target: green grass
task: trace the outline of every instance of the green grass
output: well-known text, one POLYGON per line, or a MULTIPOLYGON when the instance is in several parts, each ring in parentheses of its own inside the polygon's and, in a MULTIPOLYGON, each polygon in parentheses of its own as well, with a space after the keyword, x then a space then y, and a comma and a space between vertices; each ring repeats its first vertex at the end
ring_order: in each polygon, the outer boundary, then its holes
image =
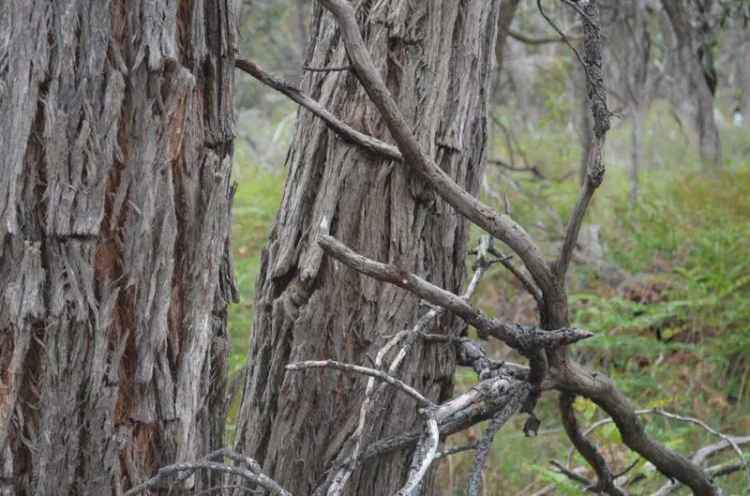
POLYGON ((237 186, 233 207, 232 246, 235 268, 235 277, 240 299, 239 304, 230 305, 228 319, 229 332, 232 339, 232 349, 230 357, 230 372, 235 372, 245 364, 248 355, 253 315, 253 297, 260 264, 260 255, 266 241, 281 199, 284 177, 282 173, 273 172, 251 164, 249 159, 239 152, 235 164, 235 179, 237 186))

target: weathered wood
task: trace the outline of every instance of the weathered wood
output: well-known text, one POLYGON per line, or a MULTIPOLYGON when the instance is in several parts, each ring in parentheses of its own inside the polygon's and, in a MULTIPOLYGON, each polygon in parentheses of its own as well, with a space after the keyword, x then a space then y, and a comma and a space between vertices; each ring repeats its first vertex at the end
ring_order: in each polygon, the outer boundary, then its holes
MULTIPOLYGON (((325 472, 339 456, 352 450, 351 436, 356 428, 366 380, 339 373, 285 373, 287 362, 329 359, 366 366, 391 334, 413 326, 423 311, 416 296, 340 267, 337 262, 326 260, 316 241, 322 218, 328 219, 330 234, 366 256, 398 265, 441 287, 459 292, 464 275, 463 264, 468 223, 407 168, 342 142, 321 120, 302 111, 289 157, 289 175, 281 208, 263 257, 258 283, 252 348, 238 428, 238 450, 260 461, 266 472, 294 494, 311 494, 325 478, 325 472)), ((424 152, 459 184, 475 195, 479 185, 486 138, 486 108, 490 87, 499 1, 475 0, 457 2, 392 0, 360 3, 357 12, 370 51, 424 152)), ((352 72, 307 72, 302 89, 341 120, 385 142, 391 142, 383 120, 352 72)), ((398 377, 432 400, 443 400, 451 396, 454 359, 450 349, 427 342, 416 342, 398 377)), ((394 494, 406 481, 411 452, 397 451, 353 473, 346 494, 394 494)), ((313 67, 340 67, 349 65, 336 21, 316 5, 312 27, 313 42, 306 65, 313 67)), ((368 423, 367 442, 420 424, 413 401, 386 390, 368 423)), ((460 323, 446 315, 429 332, 457 331, 460 323)))
MULTIPOLYGON (((232 92, 236 14, 233 1, 161 2, 116 0, 13 0, 0 3, 0 244, 0 495, 117 494, 152 475, 162 464, 194 460, 222 444, 223 394, 227 345, 225 309, 232 292, 228 256, 230 178, 233 132, 232 92)), ((185 484, 204 487, 207 482, 199 477, 185 484)))

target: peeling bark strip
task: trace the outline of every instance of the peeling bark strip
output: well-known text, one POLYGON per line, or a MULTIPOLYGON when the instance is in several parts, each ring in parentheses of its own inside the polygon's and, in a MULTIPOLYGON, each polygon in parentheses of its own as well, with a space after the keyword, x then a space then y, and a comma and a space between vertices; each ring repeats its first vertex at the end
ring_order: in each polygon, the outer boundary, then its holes
MULTIPOLYGON (((322 218, 329 219, 330 233, 364 255, 400 266, 445 289, 461 290, 467 222, 404 167, 341 141, 321 120, 307 112, 301 112, 291 153, 289 175, 281 209, 264 255, 257 287, 257 310, 251 355, 238 428, 238 450, 258 460, 266 472, 294 494, 311 494, 323 480, 333 461, 351 451, 367 379, 339 373, 285 373, 288 362, 329 359, 368 366, 366 354, 374 356, 392 334, 413 327, 422 312, 418 298, 399 288, 384 285, 325 260, 317 239, 322 218)), ((461 2, 390 0, 360 3, 356 15, 365 32, 368 46, 422 148, 451 178, 474 195, 478 192, 486 134, 486 107, 490 89, 499 0, 469 0, 461 2)), ((344 123, 386 143, 391 141, 383 120, 351 71, 307 73, 301 89, 344 123)), ((417 341, 398 377, 433 401, 445 400, 451 394, 454 359, 450 348, 417 341)), ((347 487, 347 494, 393 494, 405 483, 412 453, 401 450, 354 473, 347 487)), ((420 424, 413 401, 387 389, 376 406, 364 435, 368 440, 386 436, 420 424)), ((335 19, 316 5, 313 19, 314 39, 307 67, 341 67, 349 64, 335 19)), ((447 315, 427 331, 442 334, 459 322, 447 315)))
MULTIPOLYGON (((228 259, 231 154, 233 134, 232 97, 236 11, 231 0, 164 2, 116 0, 13 0, 0 3, 0 240, 0 495, 118 494, 150 477, 163 464, 194 460, 222 444, 223 394, 227 345, 225 310, 232 283, 228 259)), ((205 488, 209 481, 199 478, 186 483, 205 488)))

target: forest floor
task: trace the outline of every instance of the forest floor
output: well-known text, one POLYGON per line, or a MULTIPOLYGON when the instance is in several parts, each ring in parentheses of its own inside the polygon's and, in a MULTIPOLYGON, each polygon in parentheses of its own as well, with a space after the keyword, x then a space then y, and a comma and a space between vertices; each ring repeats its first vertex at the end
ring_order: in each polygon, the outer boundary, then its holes
MULTIPOLYGON (((640 408, 657 408, 700 418, 714 428, 736 435, 750 435, 750 158, 750 133, 745 129, 722 125, 724 163, 720 171, 702 172, 690 138, 664 107, 656 104, 647 119, 638 202, 632 206, 628 200, 629 122, 620 120, 611 133, 607 151, 607 177, 592 206, 581 252, 569 280, 576 324, 596 333, 596 337, 575 348, 580 360, 609 374, 640 408)), ((501 123, 515 132, 510 141, 497 129, 490 156, 538 167, 544 180, 527 173, 509 173, 489 164, 484 200, 507 196, 516 218, 552 251, 577 195, 578 142, 574 135, 553 119, 533 129, 511 120, 501 123)), ((256 163, 247 149, 238 147, 235 176, 239 188, 234 201, 233 248, 240 303, 231 307, 229 323, 233 344, 230 367, 236 373, 245 363, 249 348, 254 287, 259 268, 259 258, 281 198, 284 174, 280 166, 275 172, 256 163)), ((556 398, 547 395, 538 409, 543 423, 539 437, 525 440, 519 426, 509 425, 496 439, 485 481, 485 495, 531 494, 546 485, 555 485, 556 494, 580 494, 580 489, 550 467, 550 459, 566 463, 568 446, 556 415, 556 398)), ((495 268, 484 281, 476 300, 488 312, 523 321, 533 318, 533 303, 507 274, 495 268)), ((648 417, 649 433, 685 455, 718 439, 692 424, 648 417)), ((609 423, 592 434, 616 472, 636 462, 638 456, 621 447, 616 429, 609 423)), ((469 454, 442 462, 440 476, 446 495, 462 493, 471 459, 469 454)), ((643 495, 665 482, 641 459, 630 472, 647 476, 633 492, 643 495)), ((587 425, 604 416, 593 404, 578 399, 576 406, 581 423, 587 425)), ((738 494, 744 476, 739 472, 720 481, 727 494, 738 494)), ((469 371, 458 371, 458 388, 470 386, 476 379, 469 371)), ((459 444, 481 434, 477 429, 450 443, 459 444)), ((732 460, 731 451, 711 464, 732 460)), ((491 351, 501 357, 507 352, 499 347, 491 351)), ((572 466, 586 465, 575 455, 572 466)))

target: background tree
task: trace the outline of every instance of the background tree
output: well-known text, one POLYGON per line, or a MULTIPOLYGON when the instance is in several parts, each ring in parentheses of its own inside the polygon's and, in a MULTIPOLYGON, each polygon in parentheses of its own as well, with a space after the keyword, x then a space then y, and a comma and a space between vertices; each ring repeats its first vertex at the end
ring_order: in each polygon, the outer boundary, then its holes
MULTIPOLYGON (((233 292, 227 240, 232 192, 229 183, 232 160, 235 12, 232 1, 180 3, 127 1, 77 1, 39 2, 20 0, 0 4, 0 142, 0 314, 0 493, 6 495, 121 494, 165 464, 193 459, 222 444, 224 425, 224 381, 227 353, 226 306, 233 292)), ((210 483, 203 473, 184 482, 187 487, 200 488, 210 483)))
POLYGON ((691 97, 689 101, 680 96, 685 90, 679 90, 674 94, 680 106, 689 105, 689 113, 697 131, 701 158, 706 166, 716 166, 721 164, 721 144, 718 130, 714 116, 714 95, 716 90, 718 77, 714 61, 715 39, 716 30, 711 26, 714 4, 713 0, 693 0, 689 2, 674 0, 662 0, 662 5, 669 19, 676 41, 672 46, 677 70, 681 74, 684 86, 691 97))

